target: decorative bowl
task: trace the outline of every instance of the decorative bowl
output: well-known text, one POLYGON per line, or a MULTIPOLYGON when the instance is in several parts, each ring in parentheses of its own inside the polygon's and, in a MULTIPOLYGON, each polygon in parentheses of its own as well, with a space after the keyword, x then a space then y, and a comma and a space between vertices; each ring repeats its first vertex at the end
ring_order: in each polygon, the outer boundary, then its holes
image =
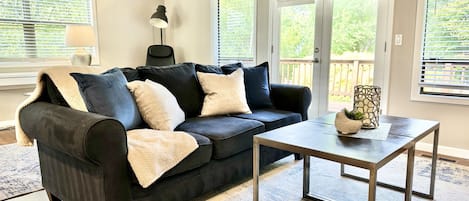
POLYGON ((344 111, 343 111, 336 113, 335 126, 336 128, 339 133, 344 134, 354 134, 358 132, 362 126, 363 124, 362 120, 354 120, 350 119, 346 116, 344 111))

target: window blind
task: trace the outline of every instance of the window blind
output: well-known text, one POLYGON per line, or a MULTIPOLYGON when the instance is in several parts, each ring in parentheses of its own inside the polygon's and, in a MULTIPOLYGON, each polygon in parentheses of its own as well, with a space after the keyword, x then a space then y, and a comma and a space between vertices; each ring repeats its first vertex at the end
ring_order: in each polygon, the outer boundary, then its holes
MULTIPOLYGON (((75 49, 65 46, 65 28, 67 24, 92 24, 92 5, 91 0, 2 0, 0 3, 0 61, 21 61, 25 59, 45 58, 50 59, 63 59, 68 58, 75 49)), ((89 48, 88 51, 94 54, 96 48, 89 48)))
POLYGON ((219 63, 222 64, 230 63, 240 61, 244 63, 254 63, 255 48, 255 0, 218 0, 218 53, 219 63))
POLYGON ((426 0, 423 40, 423 48, 421 60, 421 72, 419 84, 421 94, 469 97, 469 0, 426 0))

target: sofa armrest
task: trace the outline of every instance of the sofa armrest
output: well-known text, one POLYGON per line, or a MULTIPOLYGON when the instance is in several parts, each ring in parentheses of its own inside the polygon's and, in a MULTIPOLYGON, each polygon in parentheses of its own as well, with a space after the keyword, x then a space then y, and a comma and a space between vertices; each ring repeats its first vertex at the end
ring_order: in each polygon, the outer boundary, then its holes
MULTIPOLYGON (((126 131, 120 122, 111 118, 92 113, 84 112, 61 106, 43 102, 37 102, 29 105, 21 109, 19 118, 23 129, 31 138, 35 138, 40 144, 58 153, 65 154, 86 164, 92 163, 96 165, 96 172, 101 172, 101 175, 90 175, 84 174, 80 177, 99 177, 102 182, 98 185, 90 188, 103 188, 104 196, 99 200, 130 200, 130 174, 128 169, 127 154, 127 144, 126 131)), ((69 192, 55 192, 59 196, 67 197, 69 192)), ((56 177, 65 178, 77 175, 59 175, 56 177)), ((47 164, 41 164, 41 169, 45 166, 49 168, 55 168, 47 164)), ((65 185, 59 182, 55 185, 65 185)), ((72 186, 81 184, 67 184, 72 186)), ((73 174, 82 174, 78 172, 73 174)))
POLYGON ((279 84, 271 84, 271 98, 275 108, 294 112, 302 114, 302 119, 303 121, 308 119, 308 109, 310 105, 311 101, 311 92, 309 88, 304 86, 295 85, 279 84))

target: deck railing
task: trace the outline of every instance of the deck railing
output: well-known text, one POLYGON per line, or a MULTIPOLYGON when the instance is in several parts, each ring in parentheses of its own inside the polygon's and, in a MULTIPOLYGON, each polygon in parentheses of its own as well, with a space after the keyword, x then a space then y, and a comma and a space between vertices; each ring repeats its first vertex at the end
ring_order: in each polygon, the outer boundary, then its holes
MULTIPOLYGON (((329 91, 330 96, 338 96, 349 97, 353 96, 353 87, 360 84, 369 85, 373 83, 373 75, 374 61, 372 60, 335 59, 332 59, 330 63, 330 68, 329 91)), ((281 59, 279 71, 281 83, 302 85, 312 87, 313 60, 303 59, 281 59)))
MULTIPOLYGON (((373 84, 373 80, 374 60, 356 59, 331 59, 330 64, 329 93, 332 97, 345 97, 348 101, 353 95, 353 87, 356 85, 369 85, 373 84)), ((315 63, 310 59, 281 59, 280 61, 279 74, 281 83, 302 85, 312 87, 313 64, 315 63)), ((222 59, 220 63, 224 64, 227 63, 232 63, 235 61, 242 61, 247 66, 255 65, 252 59, 240 58, 235 59, 222 59)))

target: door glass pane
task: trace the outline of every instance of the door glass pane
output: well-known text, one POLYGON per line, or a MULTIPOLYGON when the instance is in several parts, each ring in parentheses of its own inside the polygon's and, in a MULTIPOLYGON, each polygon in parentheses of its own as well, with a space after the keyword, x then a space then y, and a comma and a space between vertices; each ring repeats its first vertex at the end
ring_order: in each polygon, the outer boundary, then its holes
POLYGON ((355 85, 369 85, 373 84, 373 78, 374 60, 377 20, 378 0, 335 0, 333 10, 332 33, 329 87, 328 111, 339 111, 344 108, 352 109, 353 103, 353 89, 355 85))
POLYGON ((279 68, 280 82, 286 84, 294 84, 307 86, 312 88, 313 63, 314 49, 315 10, 316 8, 315 4, 309 3, 311 4, 291 5, 280 7, 280 63, 279 68))

